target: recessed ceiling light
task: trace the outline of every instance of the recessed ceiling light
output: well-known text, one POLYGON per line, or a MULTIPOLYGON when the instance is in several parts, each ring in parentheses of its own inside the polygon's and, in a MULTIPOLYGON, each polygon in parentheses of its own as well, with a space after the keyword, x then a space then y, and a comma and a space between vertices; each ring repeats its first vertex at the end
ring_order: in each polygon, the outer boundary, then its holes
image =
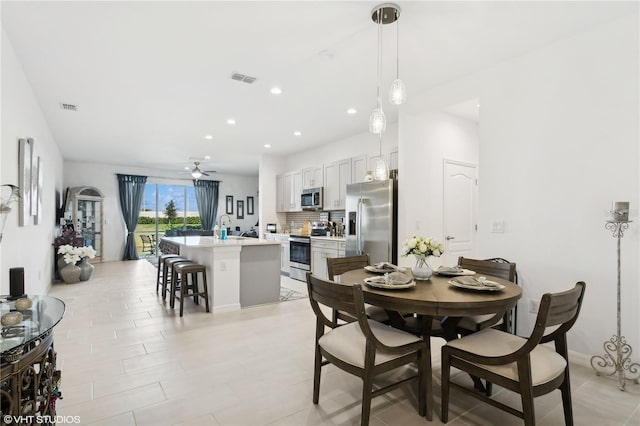
POLYGON ((203 157, 205 158, 204 159, 208 160, 212 157, 208 155, 203 157))
POLYGON ((271 145, 269 144, 265 144, 264 147, 267 148, 271 148, 271 145))
POLYGON ((295 136, 300 136, 303 134, 299 131, 294 131, 293 134, 295 136))
POLYGON ((227 124, 231 125, 235 125, 236 123, 235 119, 231 118, 227 120, 227 124))
POLYGON ((204 138, 209 140, 213 139, 213 136, 211 135, 205 135, 204 138))
POLYGON ((278 95, 282 94, 282 89, 279 87, 275 86, 270 89, 270 93, 274 95, 278 95))
POLYGON ((354 108, 350 108, 347 110, 347 114, 348 114, 352 115, 357 113, 357 110, 354 108))
POLYGON ((191 167, 187 166, 186 167, 185 165, 184 170, 191 170, 191 167))

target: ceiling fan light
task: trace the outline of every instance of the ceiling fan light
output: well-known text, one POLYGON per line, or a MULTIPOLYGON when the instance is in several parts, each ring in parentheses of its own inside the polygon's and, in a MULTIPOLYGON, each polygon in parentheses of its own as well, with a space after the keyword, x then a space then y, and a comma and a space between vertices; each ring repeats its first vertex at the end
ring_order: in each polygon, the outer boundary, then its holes
POLYGON ((406 100, 406 87, 402 80, 398 78, 393 81, 389 93, 389 99, 391 104, 395 105, 399 105, 403 104, 406 100))
POLYGON ((383 133, 386 129, 386 118, 382 108, 375 108, 371 114, 369 120, 369 131, 375 134, 379 134, 383 133))
POLYGON ((193 170, 192 173, 191 172, 193 178, 198 179, 202 176, 202 172, 197 168, 193 170))

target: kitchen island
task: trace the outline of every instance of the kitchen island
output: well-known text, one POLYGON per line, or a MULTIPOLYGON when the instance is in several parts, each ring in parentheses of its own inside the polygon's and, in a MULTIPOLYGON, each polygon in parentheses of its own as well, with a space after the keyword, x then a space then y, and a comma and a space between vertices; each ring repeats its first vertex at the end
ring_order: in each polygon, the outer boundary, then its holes
POLYGON ((173 246, 179 249, 179 254, 193 261, 206 266, 210 304, 214 311, 238 309, 242 307, 271 303, 279 301, 280 289, 280 243, 276 241, 269 241, 255 238, 233 237, 223 240, 205 236, 188 236, 186 237, 162 237, 162 241, 167 245, 173 246))

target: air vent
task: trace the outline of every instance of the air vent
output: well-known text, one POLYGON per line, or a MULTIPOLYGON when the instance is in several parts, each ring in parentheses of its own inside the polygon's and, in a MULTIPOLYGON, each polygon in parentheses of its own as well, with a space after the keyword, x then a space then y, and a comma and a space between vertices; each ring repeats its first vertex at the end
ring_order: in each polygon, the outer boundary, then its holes
POLYGON ((233 73, 231 76, 232 79, 238 81, 243 82, 249 84, 251 84, 255 82, 257 78, 255 77, 250 76, 238 73, 233 73))
POLYGON ((60 103, 60 107, 64 110, 77 112, 78 110, 78 106, 76 105, 65 103, 60 103))

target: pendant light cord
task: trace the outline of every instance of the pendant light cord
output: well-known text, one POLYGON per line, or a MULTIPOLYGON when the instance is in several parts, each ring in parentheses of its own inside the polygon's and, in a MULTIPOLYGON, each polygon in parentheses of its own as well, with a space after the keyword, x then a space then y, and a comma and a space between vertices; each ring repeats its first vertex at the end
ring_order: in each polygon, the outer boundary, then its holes
POLYGON ((382 9, 378 9, 378 50, 377 54, 378 58, 377 63, 377 107, 381 110, 381 96, 380 92, 381 78, 381 56, 382 52, 381 39, 381 19, 382 9))
POLYGON ((396 50, 396 57, 397 67, 396 72, 397 70, 396 78, 399 79, 399 16, 396 16, 396 39, 397 43, 396 50))

